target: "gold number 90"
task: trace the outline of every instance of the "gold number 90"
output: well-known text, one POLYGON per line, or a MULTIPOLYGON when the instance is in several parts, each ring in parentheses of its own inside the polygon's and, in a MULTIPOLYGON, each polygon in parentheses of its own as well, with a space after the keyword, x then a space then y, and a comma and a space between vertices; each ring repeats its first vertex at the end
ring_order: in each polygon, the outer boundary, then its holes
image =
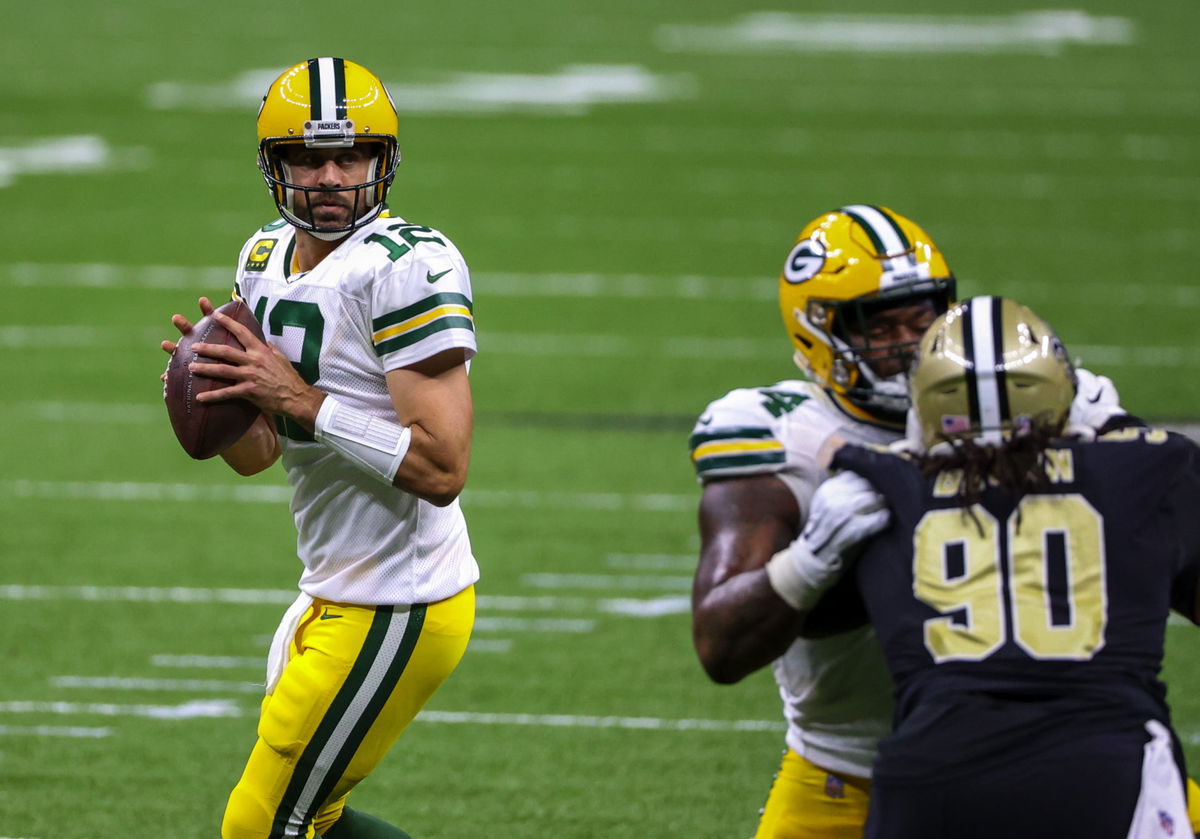
POLYGON ((1079 494, 1026 496, 1001 529, 1001 523, 978 504, 971 508, 979 526, 959 509, 929 511, 919 523, 914 534, 913 595, 944 615, 925 621, 924 642, 935 662, 984 660, 1011 638, 1034 659, 1089 660, 1104 646, 1107 617, 1107 600, 1102 516, 1079 494))

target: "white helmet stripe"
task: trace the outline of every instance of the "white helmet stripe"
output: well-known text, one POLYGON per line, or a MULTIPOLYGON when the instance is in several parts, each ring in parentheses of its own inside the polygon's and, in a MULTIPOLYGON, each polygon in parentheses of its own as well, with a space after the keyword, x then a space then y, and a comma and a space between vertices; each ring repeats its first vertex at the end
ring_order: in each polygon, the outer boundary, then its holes
POLYGON ((337 111, 338 98, 337 93, 337 75, 334 64, 335 59, 331 57, 317 58, 317 77, 316 81, 319 85, 319 92, 320 112, 318 116, 319 121, 326 122, 338 120, 337 111))
POLYGON ((842 211, 852 216, 864 226, 871 237, 881 245, 880 256, 898 255, 912 248, 898 227, 885 213, 870 205, 849 205, 842 208, 842 211))
POLYGON ((967 379, 974 388, 979 414, 979 423, 982 430, 980 437, 982 443, 996 445, 1002 443, 1003 398, 999 388, 1005 384, 997 374, 997 365, 1002 360, 997 357, 996 340, 999 334, 995 322, 997 299, 989 296, 975 297, 969 302, 970 344, 967 348, 972 357, 974 376, 967 379))

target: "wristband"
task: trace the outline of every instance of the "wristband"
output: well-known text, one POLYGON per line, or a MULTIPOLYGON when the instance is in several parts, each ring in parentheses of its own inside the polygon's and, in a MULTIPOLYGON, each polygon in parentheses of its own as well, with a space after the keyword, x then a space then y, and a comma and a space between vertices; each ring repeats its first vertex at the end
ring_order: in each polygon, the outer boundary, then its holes
POLYGON ((772 556, 765 567, 770 584, 777 594, 793 609, 803 611, 810 609, 818 600, 828 585, 813 585, 801 570, 803 562, 798 560, 801 556, 811 564, 818 561, 802 536, 785 548, 772 556))
POLYGON ((326 395, 315 421, 315 438, 348 459, 364 471, 388 485, 392 484, 396 473, 409 448, 411 440, 411 429, 340 402, 332 396, 326 395))

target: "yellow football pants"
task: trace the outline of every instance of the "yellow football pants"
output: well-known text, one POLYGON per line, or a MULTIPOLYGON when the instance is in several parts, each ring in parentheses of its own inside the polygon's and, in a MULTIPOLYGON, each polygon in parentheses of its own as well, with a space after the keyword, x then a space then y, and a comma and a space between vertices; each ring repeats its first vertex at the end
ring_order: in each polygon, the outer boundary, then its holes
POLYGON ((438 603, 408 607, 364 607, 317 600, 302 619, 295 634, 288 663, 274 691, 262 703, 257 738, 241 778, 229 798, 222 825, 222 839, 275 839, 279 837, 311 837, 328 829, 340 818, 348 792, 374 769, 429 698, 455 668, 465 651, 474 622, 475 600, 473 587, 438 603))
POLYGON ((785 753, 760 819, 755 839, 862 839, 869 804, 870 780, 828 772, 788 749, 785 753))

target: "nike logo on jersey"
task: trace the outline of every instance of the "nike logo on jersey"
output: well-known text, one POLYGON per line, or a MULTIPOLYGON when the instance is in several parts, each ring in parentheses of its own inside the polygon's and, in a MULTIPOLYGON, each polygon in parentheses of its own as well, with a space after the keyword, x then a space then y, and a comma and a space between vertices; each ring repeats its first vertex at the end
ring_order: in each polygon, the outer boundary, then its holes
POLYGON ((1102 391, 1098 391, 1094 397, 1088 397, 1087 401, 1093 404, 1098 403, 1102 396, 1102 391))
POLYGON ((330 614, 327 609, 321 616, 320 619, 321 620, 335 619, 344 617, 344 615, 336 614, 330 614))
POLYGON ((437 274, 434 274, 430 272, 427 272, 426 281, 429 283, 434 283, 446 274, 450 273, 454 269, 448 269, 437 274))

